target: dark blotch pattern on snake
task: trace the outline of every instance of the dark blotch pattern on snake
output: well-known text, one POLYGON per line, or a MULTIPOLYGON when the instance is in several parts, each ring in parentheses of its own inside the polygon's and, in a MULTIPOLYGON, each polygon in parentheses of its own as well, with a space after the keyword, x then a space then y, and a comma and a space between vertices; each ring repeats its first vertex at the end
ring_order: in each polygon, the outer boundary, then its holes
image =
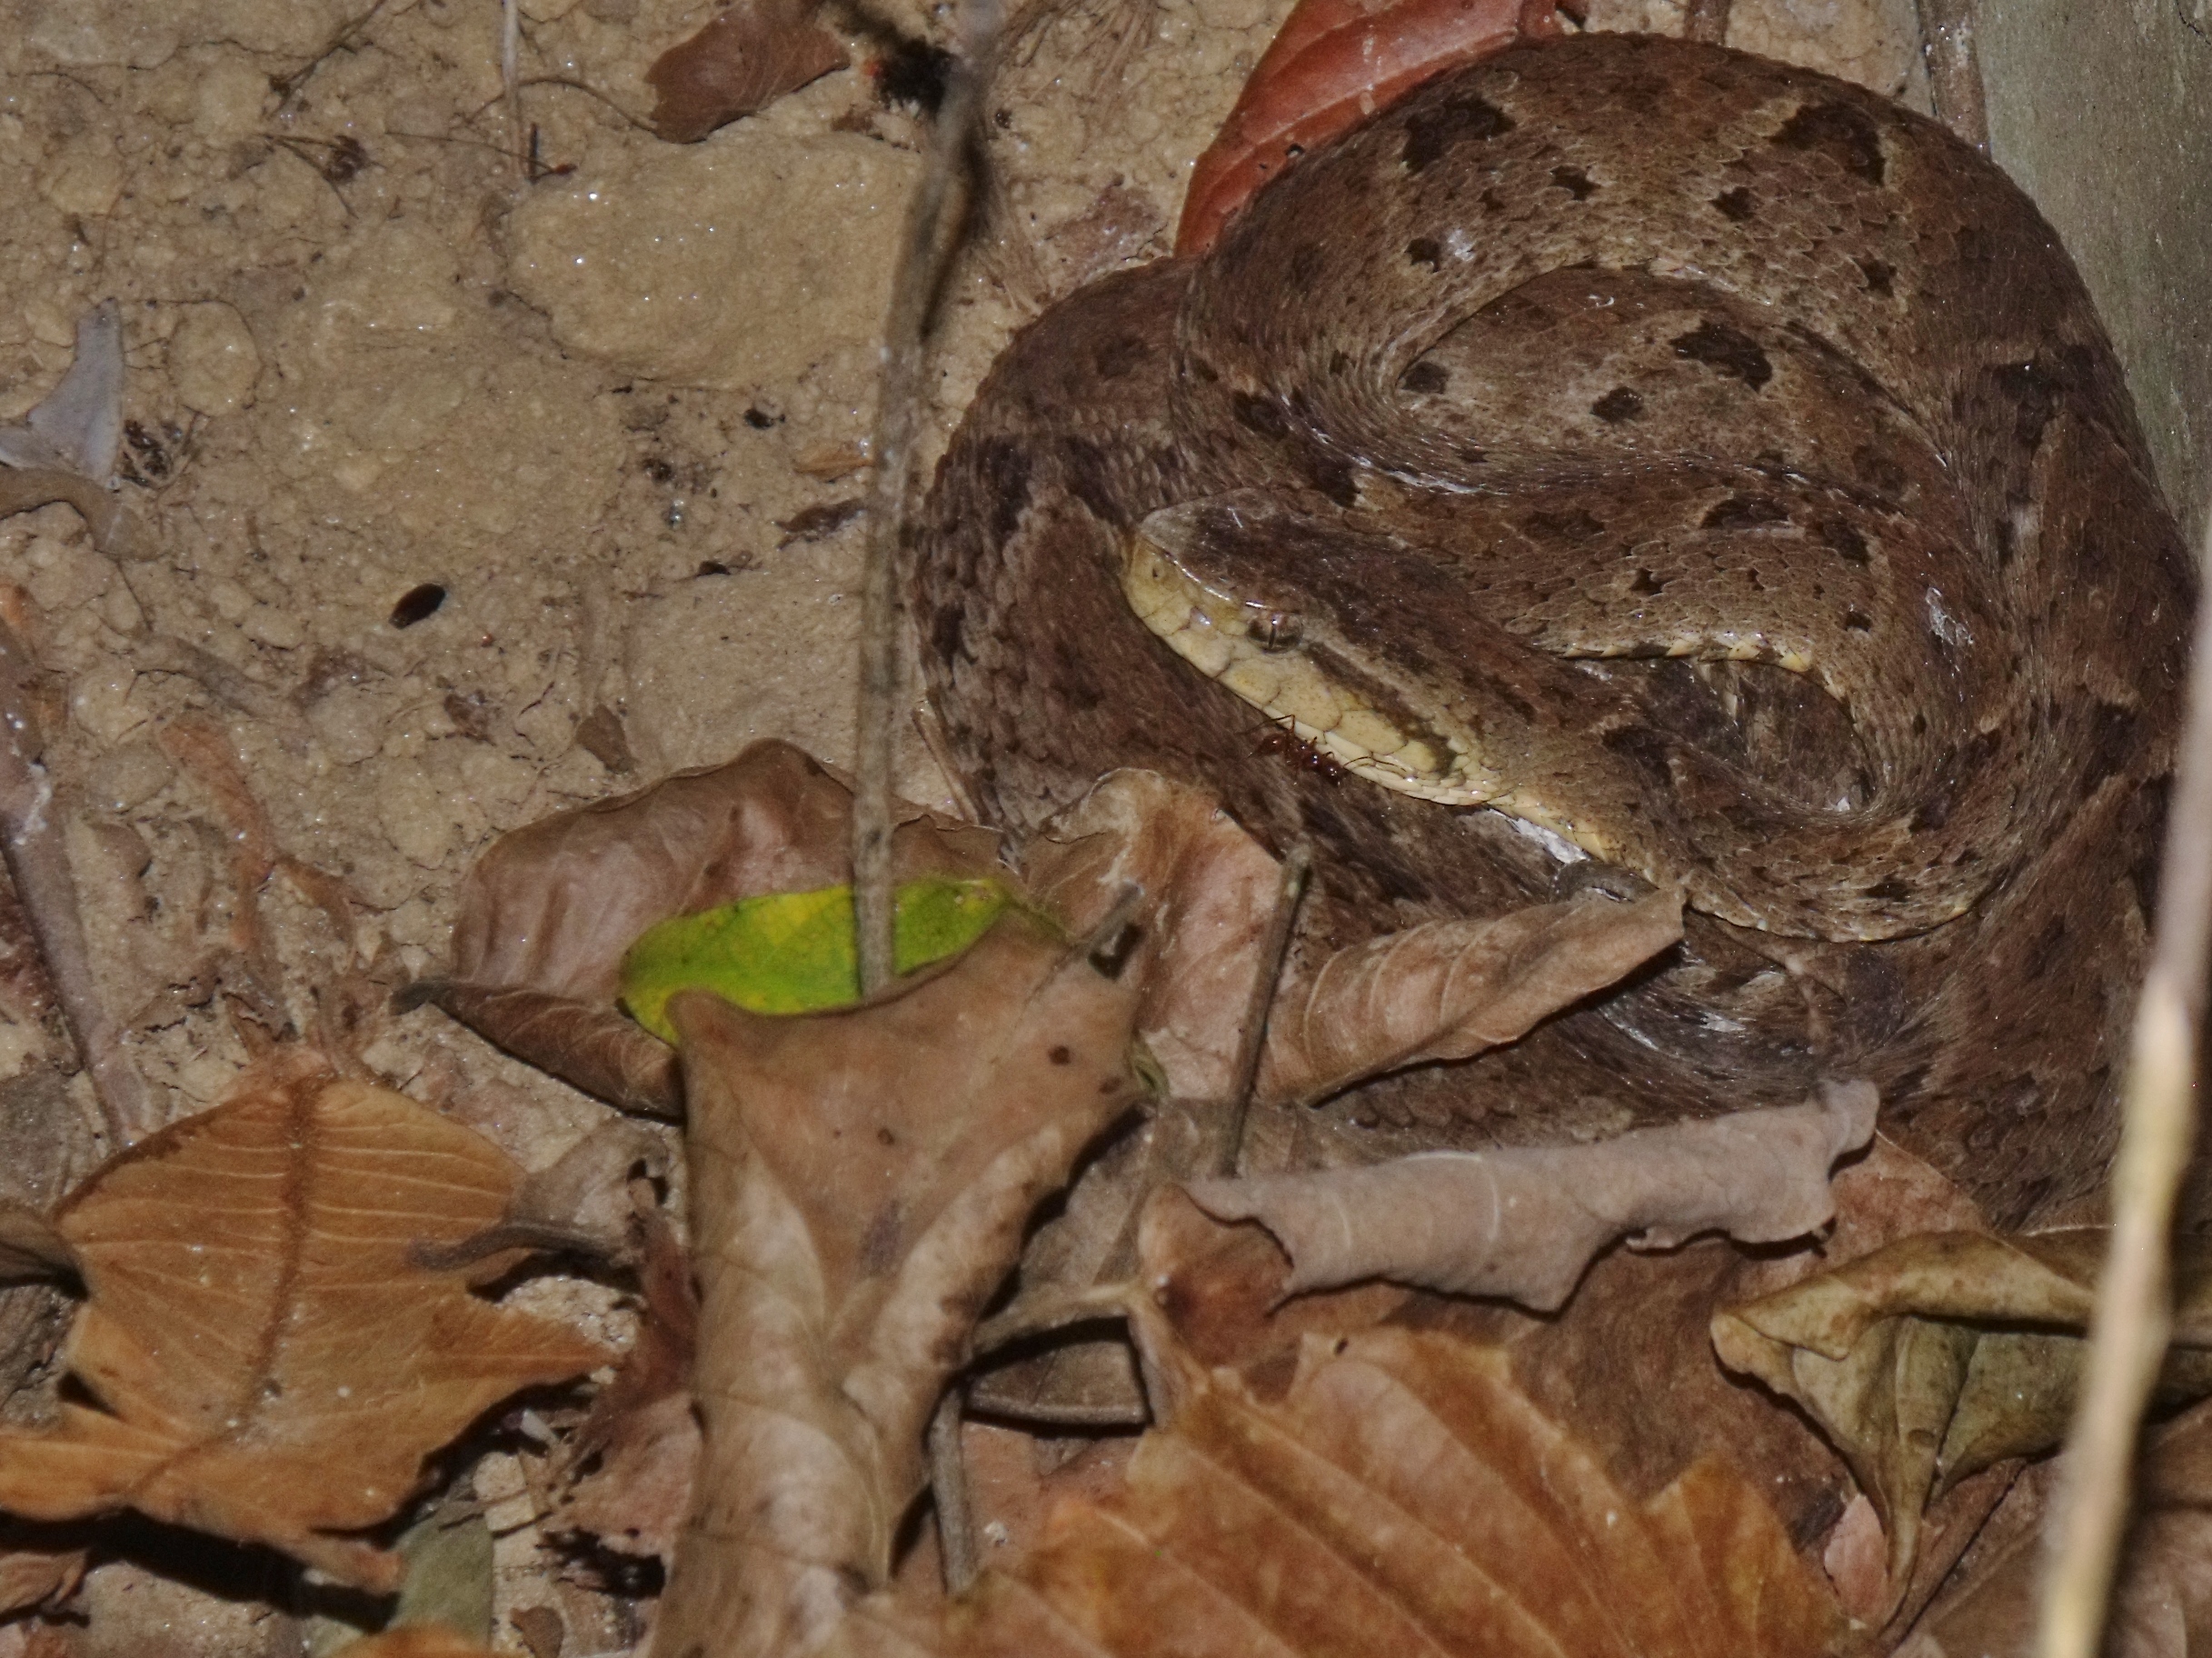
POLYGON ((2113 354, 2072 265, 2021 192, 1941 129, 1855 86, 1718 49, 1664 40, 1594 36, 1516 51, 1430 85, 1266 190, 1209 255, 1110 277, 1069 298, 1014 340, 984 385, 941 467, 909 574, 932 704, 985 812, 1030 828, 1117 765, 1147 766, 1204 784, 1273 849, 1310 836, 1320 857, 1307 944, 1322 948, 1441 914, 1485 914, 1552 894, 1553 852, 1503 814, 1323 778, 1254 744, 1255 713, 1140 624, 1120 585, 1124 543, 1146 521, 1170 524, 1219 578, 1306 628, 1310 648, 1410 726, 1473 733, 1536 816, 1647 879, 1679 884, 1696 914, 1670 964, 1440 1082, 1471 1114, 1604 1097, 1644 1121, 1796 1099, 1817 1074, 1868 1075, 1884 1092, 1884 1126, 2013 1223, 2090 1193, 2109 1153, 2127 1015, 2141 959, 2195 578, 2158 494, 2113 354))

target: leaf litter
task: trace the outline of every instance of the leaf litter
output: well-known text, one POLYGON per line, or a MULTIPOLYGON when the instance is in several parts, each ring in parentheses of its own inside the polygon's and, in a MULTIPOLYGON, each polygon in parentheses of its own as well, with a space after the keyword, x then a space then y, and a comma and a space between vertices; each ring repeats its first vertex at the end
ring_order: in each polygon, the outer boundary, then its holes
MULTIPOLYGON (((1187 989, 1171 995, 1158 987, 1163 983, 1174 983, 1176 974, 1146 980, 1142 995, 1159 998, 1155 1012, 1164 1007, 1167 1014, 1147 1024, 1140 1014, 1142 1028, 1157 1036, 1185 1024, 1200 1033, 1184 1055, 1203 1057, 1215 1074, 1194 1084, 1187 1097, 1201 1104, 1214 1104, 1229 1088, 1235 1046, 1233 1012, 1243 1004, 1233 995, 1223 995, 1215 1013, 1202 1019, 1194 1015, 1187 989)), ((602 1034, 621 1026, 623 1041, 608 1039, 608 1051, 619 1060, 606 1073, 630 1092, 625 1104, 651 1099, 665 1111, 676 1108, 674 1071, 667 1050, 645 1045, 634 1028, 609 1014, 602 1034), (643 1068, 622 1068, 643 1055, 643 1068)), ((580 998, 563 1003, 555 995, 535 1005, 543 1024, 556 1028, 557 1045, 567 1043, 569 1067, 576 1070, 587 1044, 574 1036, 576 1016, 593 1005, 604 1014, 606 1007, 580 998)), ((1340 1057, 1324 1054, 1322 1064, 1310 1066, 1304 1081, 1284 1085, 1280 1078, 1297 1074, 1268 1072, 1261 1091, 1279 1090, 1286 1097, 1297 1097, 1332 1086, 1331 1076, 1350 1077, 1340 1057)), ((1158 1164, 1148 1166, 1134 1185, 1140 1194, 1155 1187, 1163 1174, 1172 1174, 1180 1165, 1188 1173, 1188 1159, 1181 1164, 1173 1154, 1158 1164)), ((1328 1295, 1309 1295, 1271 1315, 1277 1319, 1302 1308, 1311 1314, 1336 1303, 1328 1295)), ((1379 1038, 1362 1045, 1362 1054, 1378 1065, 1388 1064, 1388 1044, 1379 1038)), ((1171 1045, 1162 1041, 1154 1044, 1162 1074, 1173 1077, 1196 1076, 1196 1070, 1181 1071, 1159 1051, 1171 1045)), ((1402 1292, 1370 1289, 1350 1292, 1350 1295, 1401 1303, 1407 1299, 1402 1292)), ((1108 1234, 1110 1242, 1127 1231, 1131 1212, 1124 1204, 1108 1234)), ((1263 904, 1248 908, 1242 926, 1255 930, 1263 904)), ((1326 1021, 1310 1021, 1327 1043, 1334 1041, 1326 1021)), ((546 995, 543 992, 503 989, 485 994, 517 995, 546 995)), ((1252 1236, 1253 1227, 1216 1229, 1252 1236)), ((459 984, 469 989, 482 989, 481 984, 463 979, 459 984)), ((1348 964, 1337 970, 1340 983, 1350 975, 1348 964)), ((1272 871, 1258 870, 1263 883, 1272 871)), ((513 1212, 512 1204, 502 1214, 511 1218, 513 1212)), ((824 881, 840 878, 833 872, 823 876, 824 881)), ((1270 1062, 1276 1054, 1270 1040, 1270 1062)), ((761 891, 786 890, 771 886, 761 891)), ((482 1231, 470 1235, 481 1240, 482 1231)), ((0 474, 0 487, 7 481, 0 474)), ((1098 1282, 1094 1273, 1088 1282, 1098 1282)))
POLYGON ((174 1124, 105 1166, 65 1201, 55 1219, 89 1294, 65 1348, 65 1362, 95 1403, 65 1402, 44 1431, 0 1430, 0 1509, 40 1521, 69 1520, 130 1507, 154 1518, 283 1550, 341 1582, 382 1592, 397 1586, 395 1557, 345 1533, 383 1523, 423 1485, 424 1460, 495 1403, 527 1386, 574 1378, 604 1362, 604 1350, 563 1327, 477 1299, 470 1291, 513 1264, 496 1258, 466 1273, 432 1272, 415 1263, 423 1246, 459 1241, 499 1221, 522 1175, 489 1142, 388 1090, 341 1080, 298 1063, 244 1082, 230 1104, 174 1124))

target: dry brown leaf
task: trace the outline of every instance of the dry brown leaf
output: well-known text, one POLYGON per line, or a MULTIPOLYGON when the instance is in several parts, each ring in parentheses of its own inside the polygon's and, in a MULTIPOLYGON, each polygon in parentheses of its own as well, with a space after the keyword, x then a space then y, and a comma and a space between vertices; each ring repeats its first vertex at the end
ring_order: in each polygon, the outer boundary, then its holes
MULTIPOLYGON (((811 890, 849 880, 848 791, 824 768, 791 744, 762 741, 722 766, 676 774, 644 790, 544 819, 499 838, 472 869, 461 886, 450 978, 422 989, 449 1013, 512 1053, 617 1104, 669 1115, 680 1106, 671 1051, 615 1009, 621 962, 636 937, 660 920, 773 892, 811 890)), ((941 822, 910 806, 893 844, 897 880, 992 868, 998 838, 988 831, 941 822)))
MULTIPOLYGON (((2070 1414, 2095 1283, 2108 1234, 2097 1228, 2008 1237, 1955 1231, 1911 1236, 1714 1318, 1711 1336, 1722 1362, 1800 1403, 1842 1453, 1884 1526, 1891 1592, 1900 1593, 1917 1557, 1925 1507, 1976 1473, 2011 1458, 2042 1453, 2061 1441, 2070 1414)), ((2177 1245, 2175 1343, 2160 1380, 2160 1398, 2168 1404, 2212 1391, 2212 1241, 2185 1237, 2177 1245)))
POLYGON ((1430 923, 1337 953, 1309 977, 1286 982, 1273 1003, 1257 1094, 1262 1099, 1310 1102, 1379 1073, 1429 1061, 1468 1058, 1522 1036, 1539 1021, 1616 981, 1681 939, 1680 898, 1669 891, 1623 904, 1600 896, 1523 909, 1495 919, 1430 923))
POLYGON ((1149 772, 1111 773, 1024 850, 1023 870, 1039 901, 1079 932, 1099 924, 1132 884, 1147 895, 1136 942, 1121 972, 1139 987, 1138 1031, 1173 1097, 1218 1101, 1232 1091, 1239 1039, 1261 964, 1256 959, 1280 881, 1278 864, 1203 793, 1149 772))
POLYGON ((75 1592, 83 1576, 88 1561, 86 1549, 51 1550, 9 1546, 0 1539, 0 1620, 37 1608, 55 1606, 75 1592))
POLYGON ((1596 1253, 1624 1234, 1638 1247, 1670 1247, 1697 1234, 1719 1230, 1745 1242, 1769 1243, 1804 1236, 1826 1225, 1835 1214, 1828 1173, 1838 1157, 1868 1143, 1878 1102, 1871 1084, 1825 1084, 1817 1102, 1629 1133, 1593 1145, 1416 1155, 1370 1168, 1187 1183, 1192 1199, 1217 1219, 1256 1219, 1282 1243, 1295 1263, 1286 1294, 1377 1277, 1453 1293, 1499 1295, 1546 1311, 1561 1305, 1596 1253))
MULTIPOLYGON (((1308 1102, 1390 1069, 1441 1059, 1464 1059, 1522 1035, 1541 1019, 1605 986, 1680 939, 1679 901, 1669 894, 1623 905, 1600 897, 1528 908, 1499 918, 1430 923, 1342 951, 1285 980, 1274 995, 1255 1097, 1263 1102, 1308 1102)), ((1219 1100, 1234 1088, 1234 1062, 1280 878, 1278 864, 1204 794, 1146 772, 1111 773, 1026 850, 1025 867, 1041 899, 1079 928, 1094 923, 1132 882, 1151 898, 1147 927, 1127 968, 1144 983, 1139 1030, 1177 1097, 1219 1100)))
POLYGON ((1338 1340, 1308 1338, 1280 1401, 1264 1403, 1231 1372, 1183 1366, 1172 1421, 1141 1443, 1117 1499, 1062 1506, 1037 1551, 943 1613, 878 1596, 841 1631, 837 1653, 1069 1655, 1439 1653, 1485 1657, 1806 1658, 1837 1650, 1845 1630, 1833 1601, 1749 1483, 1719 1463, 1701 1463, 1647 1503, 1629 1501, 1594 1458, 1514 1390, 1502 1355, 1437 1336, 1381 1329, 1338 1340))
POLYGON ((419 1267, 412 1251, 464 1240, 502 1217, 521 1174, 490 1142, 389 1091, 292 1066, 251 1078, 227 1104, 177 1124, 108 1162, 59 1208, 55 1226, 75 1252, 90 1297, 68 1337, 66 1363, 100 1406, 65 1402, 50 1432, 0 1432, 0 1508, 35 1520, 66 1520, 131 1507, 157 1519, 280 1549, 344 1582, 383 1592, 397 1586, 396 1557, 332 1533, 380 1523, 419 1487, 423 1459, 500 1399, 528 1384, 564 1380, 603 1362, 604 1352, 564 1328, 476 1300, 468 1287, 513 1265, 513 1254, 484 1262, 469 1276, 419 1267))
MULTIPOLYGON (((1112 773, 1026 850, 1026 870, 1054 910, 1081 926, 1095 922, 1133 884, 1148 896, 1124 973, 1139 987, 1139 1031, 1175 1103, 1156 1114, 1141 1138, 1095 1164, 1024 1255, 1021 1291, 1005 1318, 1016 1323, 1072 1289, 1128 1275, 1136 1211, 1155 1188, 1214 1167, 1264 951, 1262 941, 1280 891, 1280 868, 1202 793, 1144 772, 1112 773)), ((1257 1093, 1263 1104, 1311 1097, 1391 1066, 1472 1053, 1519 1035, 1539 1019, 1605 984, 1679 937, 1679 906, 1668 896, 1628 906, 1599 900, 1533 908, 1490 921, 1430 924, 1346 951, 1279 987, 1270 1010, 1257 1093)), ((1037 1420, 1097 1423, 1143 1419, 1126 1347, 1116 1340, 1066 1343, 983 1377, 971 1395, 991 1408, 1037 1420)))
POLYGON ((1030 1213, 1062 1183, 1081 1149, 1140 1096, 1129 1054, 1134 994, 1024 914, 1011 913, 951 969, 864 1007, 784 1019, 756 1017, 701 992, 671 1002, 685 1062, 695 1267, 702 1293, 702 1344, 693 1384, 706 1434, 695 1509, 677 1553, 655 1638, 663 1650, 727 1655, 801 1652, 827 1633, 858 1597, 889 1582, 894 1533, 923 1483, 922 1429, 983 1305, 1013 1265, 1030 1213))
POLYGON ((592 1533, 617 1552, 669 1558, 689 1508, 701 1436, 689 1390, 697 1339, 698 1304, 687 1256, 665 1218, 651 1210, 644 1216, 641 1284, 644 1304, 637 1338, 606 1388, 602 1389, 569 1449, 569 1466, 580 1470, 597 1459, 598 1466, 576 1481, 563 1501, 555 1521, 562 1529, 592 1533))
POLYGON ((812 0, 736 0, 693 35, 659 56, 644 75, 658 94, 651 123, 661 138, 680 144, 697 141, 725 124, 762 108, 772 101, 850 63, 842 43, 814 22, 812 0))
MULTIPOLYGON (((2212 1405, 2202 1405, 2148 1434, 2143 1452, 2140 1507, 2115 1585, 2110 1625, 2101 1651, 2105 1658, 2204 1658, 2212 1652, 2212 1405)), ((1913 1636, 1897 1649, 1896 1658, 2030 1658, 2034 1653, 2039 1579, 2045 1553, 2041 1524, 2022 1523, 2011 1543, 1961 1579, 1916 1627, 1913 1636)))

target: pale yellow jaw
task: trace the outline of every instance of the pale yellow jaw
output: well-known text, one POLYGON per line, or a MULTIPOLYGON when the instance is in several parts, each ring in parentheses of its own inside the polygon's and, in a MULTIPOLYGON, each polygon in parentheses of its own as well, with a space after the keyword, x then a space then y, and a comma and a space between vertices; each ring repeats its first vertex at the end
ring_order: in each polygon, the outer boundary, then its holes
POLYGON ((1352 773, 1393 791, 1450 806, 1488 805, 1603 862, 1624 862, 1629 851, 1620 835, 1602 824, 1553 804, 1485 754, 1479 734, 1439 707, 1415 722, 1386 714, 1341 677, 1332 676, 1304 644, 1322 644, 1363 674, 1393 687, 1399 707, 1432 708, 1439 699, 1326 638, 1314 638, 1310 621, 1274 611, 1209 583, 1141 524, 1123 544, 1122 581, 1125 596, 1145 626, 1192 665, 1352 773))
POLYGON ((1270 614, 1261 607, 1210 587, 1139 529, 1127 538, 1123 564, 1123 590, 1143 624, 1193 666, 1348 769, 1394 791, 1453 806, 1496 803, 1506 788, 1501 775, 1482 764, 1471 742, 1456 734, 1409 734, 1351 688, 1331 679, 1302 651, 1270 642, 1270 614))

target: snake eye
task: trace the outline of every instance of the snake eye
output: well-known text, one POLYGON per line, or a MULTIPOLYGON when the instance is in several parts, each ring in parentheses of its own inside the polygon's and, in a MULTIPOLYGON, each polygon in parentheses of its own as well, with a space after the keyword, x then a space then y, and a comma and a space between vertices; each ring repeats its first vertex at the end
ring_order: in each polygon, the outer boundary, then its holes
POLYGON ((1302 634, 1302 619, 1295 613, 1275 610, 1261 613, 1249 624, 1249 634, 1263 651, 1273 652, 1288 649, 1297 644, 1302 634))

